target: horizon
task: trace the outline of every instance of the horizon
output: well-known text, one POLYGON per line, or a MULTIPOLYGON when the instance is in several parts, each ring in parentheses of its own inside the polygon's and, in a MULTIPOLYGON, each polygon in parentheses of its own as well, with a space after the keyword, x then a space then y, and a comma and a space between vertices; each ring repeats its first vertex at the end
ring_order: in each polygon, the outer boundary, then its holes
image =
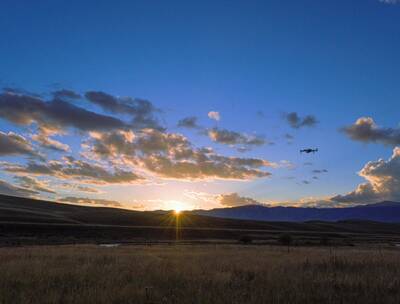
POLYGON ((8 30, 2 33, 3 46, 0 53, 0 193, 80 205, 112 207, 136 210, 193 210, 255 205, 340 208, 386 201, 400 201, 400 122, 397 109, 400 98, 398 82, 400 43, 400 3, 382 0, 317 2, 312 0, 296 1, 215 2, 190 3, 179 1, 150 3, 143 1, 109 3, 94 1, 46 1, 36 3, 25 1, 5 1, 0 12, 0 25, 8 30), (310 153, 300 153, 305 149, 318 149, 310 153))
POLYGON ((292 208, 299 209, 297 208, 314 209, 338 209, 358 207, 363 207, 375 205, 383 205, 387 203, 396 204, 400 204, 400 202, 392 201, 383 201, 372 203, 364 204, 360 204, 352 206, 313 206, 291 205, 279 205, 255 204, 251 204, 235 206, 225 206, 207 209, 206 208, 190 209, 173 208, 169 209, 163 209, 143 210, 127 208, 126 206, 114 206, 100 205, 86 202, 79 204, 66 201, 48 200, 43 199, 34 197, 14 196, 8 196, 13 197, 20 199, 25 199, 36 200, 45 202, 50 203, 54 203, 64 205, 81 206, 85 207, 102 208, 120 209, 129 211, 146 212, 173 212, 177 214, 184 212, 201 211, 209 211, 221 209, 228 209, 248 207, 278 208, 292 208))

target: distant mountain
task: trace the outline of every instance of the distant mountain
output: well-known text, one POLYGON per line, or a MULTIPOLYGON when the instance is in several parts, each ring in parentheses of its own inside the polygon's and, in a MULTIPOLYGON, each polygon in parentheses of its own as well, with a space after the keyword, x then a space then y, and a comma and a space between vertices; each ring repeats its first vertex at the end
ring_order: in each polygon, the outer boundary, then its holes
POLYGON ((259 205, 250 205, 228 208, 223 208, 208 210, 197 210, 193 211, 194 214, 201 215, 226 218, 247 220, 268 221, 302 222, 311 221, 332 221, 355 220, 363 220, 385 222, 400 222, 400 203, 388 201, 367 205, 362 205, 353 207, 341 208, 332 208, 286 207, 279 206, 277 207, 270 207, 259 205))
POLYGON ((364 205, 355 206, 358 208, 363 207, 399 207, 400 205, 400 203, 399 202, 387 201, 382 201, 384 202, 370 204, 364 205))

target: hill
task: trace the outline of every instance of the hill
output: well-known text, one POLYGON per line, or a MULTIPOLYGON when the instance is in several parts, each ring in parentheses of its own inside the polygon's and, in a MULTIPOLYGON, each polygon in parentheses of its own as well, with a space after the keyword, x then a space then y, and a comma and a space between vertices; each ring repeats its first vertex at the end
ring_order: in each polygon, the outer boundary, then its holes
MULTIPOLYGON (((400 230, 400 224, 382 223, 370 221, 362 221, 350 220, 334 222, 322 221, 294 222, 276 221, 272 222, 249 220, 241 220, 195 214, 197 212, 183 212, 178 217, 171 212, 160 211, 144 212, 112 208, 79 206, 39 200, 0 195, 0 245, 86 243, 108 243, 168 241, 174 240, 187 241, 213 241, 217 240, 236 241, 244 235, 248 235, 258 242, 275 243, 280 233, 291 233, 300 242, 316 242, 323 237, 328 237, 341 243, 378 241, 391 242, 397 241, 400 230)), ((259 207, 249 206, 244 210, 260 210, 259 207)), ((367 208, 376 208, 371 205, 367 208)), ((229 210, 238 210, 236 207, 229 210)))
POLYGON ((208 210, 195 210, 194 214, 217 217, 246 220, 269 221, 284 221, 295 222, 318 221, 328 221, 332 222, 348 220, 355 220, 374 221, 392 223, 396 223, 400 222, 400 203, 396 202, 385 201, 380 203, 344 208, 313 208, 291 207, 272 207, 257 205, 251 205, 228 208, 223 208, 208 210))

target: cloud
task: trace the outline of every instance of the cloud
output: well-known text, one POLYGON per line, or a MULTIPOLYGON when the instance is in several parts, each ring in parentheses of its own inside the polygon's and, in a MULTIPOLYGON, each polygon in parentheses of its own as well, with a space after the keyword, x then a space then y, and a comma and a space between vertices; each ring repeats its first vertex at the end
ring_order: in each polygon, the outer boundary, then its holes
POLYGON ((183 158, 192 154, 192 148, 190 143, 187 138, 180 134, 161 132, 157 130, 149 129, 145 129, 135 133, 123 131, 119 131, 104 133, 91 133, 91 139, 87 143, 90 147, 90 151, 103 158, 113 157, 116 158, 120 156, 125 158, 127 160, 131 161, 140 156, 154 154, 168 154, 172 157, 183 158))
POLYGON ((45 101, 39 98, 26 95, 12 94, 3 92, 0 96, 0 117, 18 125, 28 126, 35 122, 41 127, 50 130, 63 130, 64 128, 71 127, 83 131, 119 129, 127 127, 127 124, 116 118, 92 112, 69 103, 60 99, 55 99, 51 101, 45 101))
MULTIPOLYGON (((130 171, 126 171, 118 168, 116 168, 110 171, 103 167, 99 165, 89 163, 85 161, 73 159, 63 164, 61 168, 59 166, 54 172, 55 176, 66 178, 73 178, 96 184, 128 184, 137 182, 142 180, 142 178, 136 174, 130 171)), ((56 168, 58 165, 56 163, 56 168)))
POLYGON ((184 118, 180 120, 179 119, 177 126, 179 127, 191 129, 201 129, 202 127, 198 125, 198 118, 195 116, 192 116, 184 118))
POLYGON ((163 129, 156 118, 154 113, 159 112, 150 101, 145 100, 141 99, 127 97, 125 98, 121 98, 115 97, 109 94, 99 91, 89 91, 85 93, 85 97, 91 102, 99 106, 105 110, 117 114, 128 114, 132 116, 132 127, 139 129, 144 128, 163 129))
POLYGON ((49 193, 53 194, 57 193, 54 190, 50 189, 48 184, 33 177, 25 176, 16 176, 15 178, 20 184, 23 188, 27 188, 33 191, 36 191, 49 193))
POLYGON ((210 204, 215 204, 215 195, 211 194, 212 193, 198 191, 188 190, 185 189, 182 193, 182 195, 186 198, 190 199, 192 201, 199 202, 200 204, 199 208, 203 208, 201 207, 205 204, 209 205, 210 204))
POLYGON ((334 202, 333 202, 330 197, 306 197, 295 201, 279 202, 273 205, 280 205, 296 207, 300 207, 319 208, 326 208, 343 207, 347 207, 353 204, 334 202))
POLYGON ((313 172, 311 173, 317 174, 328 173, 328 170, 326 169, 316 169, 311 171, 313 172))
POLYGON ((292 128, 297 129, 304 127, 314 127, 318 122, 318 120, 312 115, 307 115, 303 117, 300 117, 296 112, 292 112, 284 115, 286 120, 292 128))
MULTIPOLYGON (((88 91, 82 96, 70 90, 59 90, 54 92, 50 100, 22 92, 4 92, 0 94, 0 117, 20 126, 36 126, 36 132, 31 137, 40 147, 65 153, 70 151, 71 147, 53 138, 64 136, 71 129, 78 131, 79 138, 83 139, 80 160, 65 156, 58 160, 53 160, 22 163, 1 163, 4 171, 20 175, 27 174, 38 176, 51 176, 64 180, 70 180, 94 184, 125 184, 142 183, 145 179, 158 178, 187 180, 212 179, 247 180, 271 176, 265 169, 275 165, 267 160, 256 158, 246 158, 225 156, 214 152, 211 148, 196 147, 184 136, 178 133, 171 133, 160 127, 156 115, 160 111, 148 101, 126 97, 116 97, 100 91, 88 91), (101 112, 97 113, 81 107, 69 101, 79 98, 87 101, 101 108, 101 112), (119 114, 114 117, 102 113, 119 114)), ((263 138, 220 129, 212 129, 213 139, 222 143, 234 143, 239 150, 264 144, 263 138)), ((189 117, 181 121, 181 126, 192 127, 197 126, 196 117, 189 117)), ((215 120, 220 118, 219 112, 210 112, 210 117, 215 120)), ((30 152, 27 148, 23 152, 30 152)))
POLYGON ((400 201, 400 147, 394 148, 392 156, 386 161, 382 159, 375 161, 371 161, 366 164, 359 173, 359 175, 367 180, 367 182, 359 185, 354 191, 344 195, 339 195, 332 197, 332 201, 347 203, 367 203, 388 200, 400 201))
POLYGON ((368 117, 360 117, 354 124, 350 126, 345 127, 341 129, 347 136, 353 140, 367 143, 371 142, 376 143, 380 143, 391 146, 400 145, 400 128, 386 128, 380 127, 376 124, 372 118, 368 117))
POLYGON ((268 176, 271 174, 261 169, 264 167, 269 167, 274 165, 264 159, 246 158, 228 157, 217 154, 211 149, 207 148, 194 148, 187 138, 180 134, 163 132, 148 129, 134 134, 129 132, 119 132, 97 133, 92 134, 92 138, 85 144, 88 150, 88 155, 95 155, 101 159, 116 162, 120 162, 144 169, 149 172, 165 178, 184 179, 235 179, 242 180, 268 176))
POLYGON ((38 156, 38 153, 34 149, 31 144, 27 139, 22 136, 12 132, 5 133, 0 131, 0 156, 11 155, 21 155, 38 156))
POLYGON ((150 171, 158 175, 166 178, 183 179, 191 180, 196 179, 221 179, 244 180, 248 180, 256 178, 267 177, 271 175, 270 173, 259 168, 270 165, 261 159, 244 159, 232 157, 226 157, 214 154, 204 153, 200 151, 194 151, 194 156, 187 160, 179 160, 171 159, 167 157, 158 155, 152 155, 144 159, 143 162, 146 168, 150 171))
POLYGON ((297 165, 292 162, 288 160, 282 160, 277 163, 274 163, 272 166, 275 168, 285 168, 291 170, 292 170, 296 169, 297 165))
POLYGON ((109 207, 122 207, 124 206, 120 203, 116 201, 103 199, 86 198, 78 197, 74 197, 71 196, 59 199, 60 202, 65 202, 75 204, 91 205, 95 205, 109 207))
POLYGON ((30 162, 26 165, 6 163, 2 163, 2 169, 7 172, 18 174, 30 174, 42 176, 53 176, 62 179, 74 179, 82 182, 96 184, 131 184, 142 180, 143 178, 130 171, 125 171, 117 168, 111 171, 99 165, 89 163, 85 161, 73 159, 72 157, 66 157, 63 162, 59 161, 49 161, 46 163, 40 163, 30 162))
POLYGON ((396 4, 400 3, 400 1, 398 0, 379 0, 379 2, 387 4, 396 4))
POLYGON ((263 146, 266 142, 264 138, 260 136, 251 136, 237 132, 233 131, 226 130, 226 129, 213 128, 208 131, 208 135, 211 140, 218 143, 228 145, 235 146, 239 145, 247 149, 257 146, 263 146))
POLYGON ((37 97, 40 98, 41 96, 41 94, 37 94, 21 88, 5 87, 1 89, 3 90, 3 91, 10 94, 20 94, 29 96, 33 97, 37 97))
POLYGON ((260 203, 252 198, 244 197, 239 196, 237 193, 233 193, 229 194, 222 194, 217 196, 217 200, 221 205, 231 207, 235 207, 247 205, 259 205, 260 203))
POLYGON ((286 133, 285 135, 284 133, 284 137, 286 140, 287 144, 292 144, 294 140, 294 136, 288 133, 286 133))
POLYGON ((32 135, 32 139, 40 144, 41 147, 52 150, 62 152, 68 152, 70 151, 70 147, 66 144, 60 142, 56 140, 51 138, 51 136, 57 134, 57 132, 56 131, 48 130, 44 128, 39 128, 39 132, 36 134, 32 135))
POLYGON ((60 185, 60 187, 67 190, 83 192, 92 193, 101 193, 101 191, 95 188, 79 185, 68 183, 64 183, 60 185))
POLYGON ((256 114, 258 118, 265 118, 265 114, 262 110, 258 110, 257 112, 256 110, 256 114))
POLYGON ((21 197, 31 197, 37 194, 38 194, 38 192, 27 189, 20 187, 15 186, 5 181, 1 180, 0 181, 0 193, 4 195, 16 196, 21 197))
POLYGON ((221 117, 219 112, 215 111, 211 111, 208 113, 208 117, 213 120, 218 121, 219 121, 221 117))
MULTIPOLYGON (((194 116, 190 116, 183 119, 178 122, 178 127, 193 129, 197 129, 201 130, 200 134, 206 135, 214 142, 231 146, 235 146, 239 152, 245 152, 249 150, 253 147, 260 146, 266 144, 266 140, 261 136, 249 135, 246 134, 215 127, 216 128, 208 129, 204 128, 198 124, 198 118, 194 116)), ((210 118, 215 115, 209 115, 210 118)))
POLYGON ((80 99, 82 96, 78 93, 75 92, 71 90, 66 89, 62 89, 53 92, 53 96, 57 99, 65 99, 63 98, 70 99, 80 99))
POLYGON ((35 123, 44 128, 56 130, 61 130, 66 127, 70 127, 75 128, 81 131, 94 131, 118 129, 131 129, 152 128, 160 130, 164 129, 160 124, 155 114, 161 111, 150 102, 146 100, 127 97, 123 98, 115 97, 103 92, 90 91, 85 93, 84 97, 92 103, 97 105, 107 112, 114 114, 129 115, 131 120, 129 123, 115 117, 94 112, 83 108, 68 102, 69 99, 75 99, 82 98, 79 94, 73 91, 64 89, 53 92, 53 99, 49 101, 44 100, 39 96, 34 96, 18 91, 5 91, 0 94, 0 117, 10 121, 18 125, 23 125, 27 126, 35 123))

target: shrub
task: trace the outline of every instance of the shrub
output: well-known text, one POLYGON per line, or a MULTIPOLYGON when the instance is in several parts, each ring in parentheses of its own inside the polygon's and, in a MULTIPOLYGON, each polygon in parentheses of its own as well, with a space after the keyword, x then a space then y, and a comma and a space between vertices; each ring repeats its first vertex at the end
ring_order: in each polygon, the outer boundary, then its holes
POLYGON ((246 235, 242 236, 241 236, 239 240, 240 243, 244 244, 248 245, 246 244, 250 244, 254 241, 253 240, 250 236, 246 235))
POLYGON ((291 235, 289 234, 281 234, 278 239, 278 240, 280 244, 290 246, 293 240, 291 235))
POLYGON ((322 246, 326 246, 330 245, 330 239, 326 236, 322 236, 320 239, 320 245, 322 246))
POLYGON ((281 234, 278 239, 279 243, 283 245, 285 245, 287 246, 287 250, 289 253, 290 249, 290 245, 291 245, 293 240, 291 235, 286 233, 287 234, 281 234))

